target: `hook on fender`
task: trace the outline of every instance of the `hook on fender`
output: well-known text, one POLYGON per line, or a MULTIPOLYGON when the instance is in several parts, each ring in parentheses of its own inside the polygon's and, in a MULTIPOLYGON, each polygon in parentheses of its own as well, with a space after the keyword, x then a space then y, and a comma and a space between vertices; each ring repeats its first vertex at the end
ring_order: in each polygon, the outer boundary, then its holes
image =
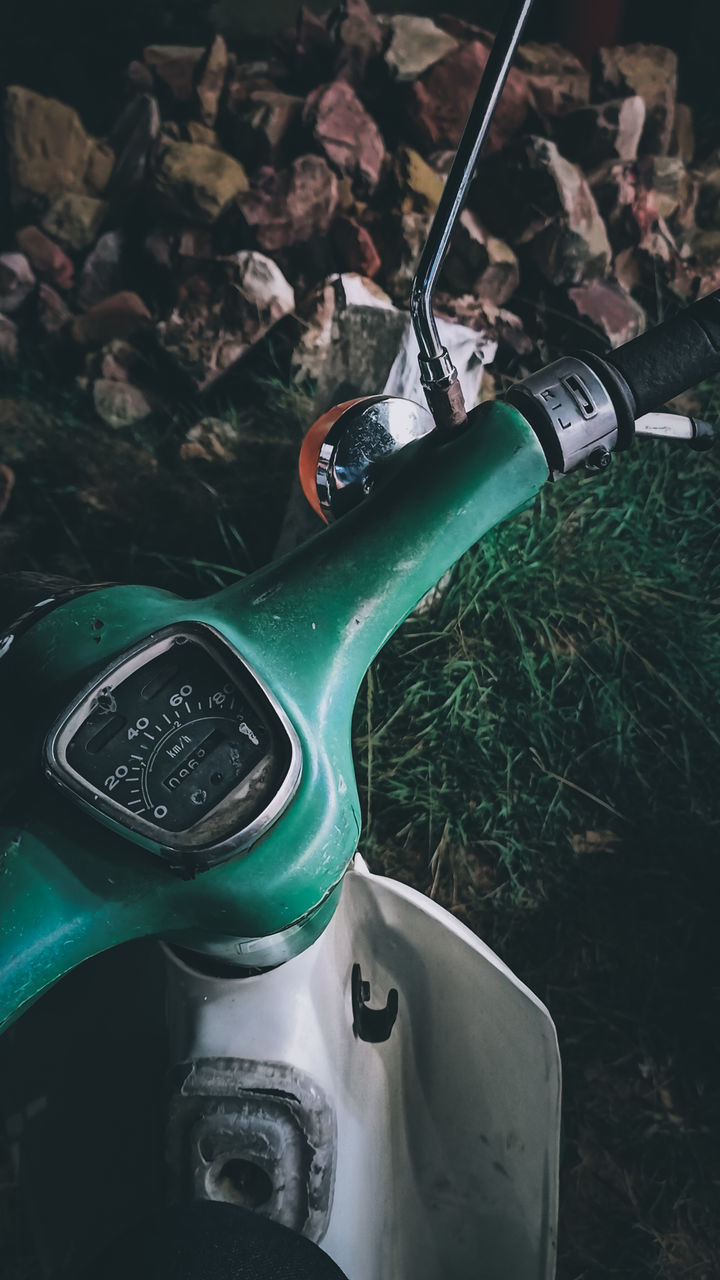
POLYGON ((380 1043, 388 1040, 397 1017, 399 999, 397 990, 393 988, 389 990, 385 1008, 371 1009, 367 1003, 370 998, 370 984, 362 978, 360 964, 353 964, 351 979, 351 991, 353 1018, 353 1030, 355 1037, 370 1043, 380 1043))

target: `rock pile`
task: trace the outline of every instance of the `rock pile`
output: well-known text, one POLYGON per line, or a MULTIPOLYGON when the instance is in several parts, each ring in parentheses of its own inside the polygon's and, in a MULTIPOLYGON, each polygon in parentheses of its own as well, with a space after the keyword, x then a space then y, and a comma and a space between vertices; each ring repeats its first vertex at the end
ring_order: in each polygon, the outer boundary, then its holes
MULTIPOLYGON (((5 120, 9 217, 0 254, 0 362, 12 368, 37 341, 74 357, 99 415, 113 428, 141 419, 173 395, 204 394, 277 325, 290 349, 288 374, 317 378, 337 334, 330 283, 354 273, 376 284, 378 371, 387 359, 388 334, 403 330, 386 313, 406 306, 412 274, 488 56, 491 38, 485 30, 453 18, 374 17, 363 0, 343 0, 325 20, 301 8, 296 29, 277 38, 265 60, 246 61, 217 34, 208 48, 150 45, 126 72, 127 96, 109 139, 91 138, 74 109, 16 85, 6 91, 5 120), (163 385, 152 385, 160 361, 163 385)), ((580 326, 599 347, 626 341, 645 325, 643 300, 661 287, 683 303, 720 285, 720 149, 694 168, 691 112, 677 101, 677 59, 669 49, 638 45, 601 50, 590 73, 562 47, 529 43, 520 48, 442 276, 438 300, 440 312, 487 336, 497 350, 495 375, 514 375, 533 364, 535 344, 565 340, 567 328, 580 326)), ((218 436, 201 432, 188 443, 189 456, 223 456, 218 436)), ((364 324, 363 370, 373 376, 371 328, 364 324)))

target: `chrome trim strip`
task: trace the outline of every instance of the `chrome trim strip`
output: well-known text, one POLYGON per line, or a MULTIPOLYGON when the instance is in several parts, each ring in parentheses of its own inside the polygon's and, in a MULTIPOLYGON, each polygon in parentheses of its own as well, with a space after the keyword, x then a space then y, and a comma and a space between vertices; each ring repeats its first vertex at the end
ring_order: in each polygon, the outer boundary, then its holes
POLYGON ((273 693, 243 657, 217 629, 205 623, 192 621, 172 625, 153 633, 119 657, 83 690, 53 725, 44 743, 44 774, 66 794, 115 830, 146 848, 160 854, 178 870, 192 871, 206 868, 248 849, 283 812, 296 792, 302 773, 302 748, 294 727, 273 693), (99 792, 68 763, 67 748, 74 735, 89 713, 91 700, 105 690, 110 692, 146 663, 169 649, 179 636, 184 635, 200 644, 234 680, 238 663, 265 699, 274 718, 286 737, 289 748, 288 767, 271 801, 251 823, 218 841, 206 839, 208 827, 214 827, 226 811, 229 815, 241 792, 266 761, 266 756, 246 778, 191 828, 171 835, 154 823, 135 815, 108 795, 99 792))

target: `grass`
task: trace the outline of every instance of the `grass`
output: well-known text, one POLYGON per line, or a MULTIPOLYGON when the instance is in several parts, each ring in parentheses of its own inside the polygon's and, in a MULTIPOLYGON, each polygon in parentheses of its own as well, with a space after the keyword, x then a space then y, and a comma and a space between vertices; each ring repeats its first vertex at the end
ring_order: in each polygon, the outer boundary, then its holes
POLYGON ((564 833, 589 816, 625 834, 649 822, 671 823, 680 806, 700 821, 717 822, 715 783, 720 728, 714 705, 720 662, 716 615, 720 596, 720 509, 716 463, 643 442, 633 460, 619 459, 607 479, 572 478, 543 492, 534 511, 498 530, 463 558, 435 614, 413 616, 374 669, 372 705, 358 708, 358 746, 368 755, 359 771, 370 774, 373 819, 369 845, 387 843, 397 825, 429 855, 447 817, 451 842, 492 847, 508 881, 503 897, 518 903, 564 833))
POLYGON ((152 418, 118 432, 98 424, 86 399, 74 389, 58 388, 39 371, 31 369, 7 389, 13 393, 0 401, 0 444, 17 477, 13 503, 0 528, 0 571, 41 570, 92 581, 142 581, 192 596, 207 593, 250 572, 271 557, 309 411, 307 399, 271 378, 245 388, 241 408, 222 403, 152 418), (189 427, 204 417, 220 417, 237 439, 238 461, 184 459, 179 451, 189 427))
MULTIPOLYGON (((368 816, 362 849, 372 866, 424 889, 482 934, 546 1001, 558 1025, 565 1076, 560 1280, 607 1276, 707 1278, 720 1272, 720 1201, 717 914, 720 892, 720 711, 720 463, 675 447, 642 441, 602 478, 571 477, 545 489, 534 510, 494 532, 460 561, 436 611, 412 616, 375 663, 356 711, 357 756, 368 816)), ((720 391, 707 390, 707 416, 720 418, 720 391)))

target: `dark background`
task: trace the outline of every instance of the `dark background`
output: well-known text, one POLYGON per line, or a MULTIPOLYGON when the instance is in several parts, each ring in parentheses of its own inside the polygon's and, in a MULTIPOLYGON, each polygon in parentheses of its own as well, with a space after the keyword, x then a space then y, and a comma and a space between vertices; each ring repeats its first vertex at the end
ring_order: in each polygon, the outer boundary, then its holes
MULTIPOLYGON (((19 83, 73 104, 81 111, 87 128, 99 133, 110 127, 121 91, 123 68, 148 43, 202 43, 215 28, 227 35, 239 53, 253 54, 260 34, 272 34, 293 23, 299 7, 297 0, 263 0, 262 6, 242 0, 123 0, 114 4, 105 0, 22 0, 7 5, 0 21, 0 82, 19 83)), ((624 8, 624 17, 619 26, 620 40, 667 44, 681 55, 681 96, 704 108, 720 107, 720 77, 717 70, 720 51, 720 3, 709 0, 623 0, 591 0, 537 0, 528 33, 533 37, 578 41, 578 32, 600 23, 612 23, 613 10, 624 8)), ((505 5, 497 0, 452 0, 446 6, 424 0, 392 4, 380 0, 371 6, 381 12, 408 11, 434 14, 446 7, 462 17, 494 28, 505 5)), ((309 7, 321 12, 331 6, 321 0, 312 0, 309 7)))

